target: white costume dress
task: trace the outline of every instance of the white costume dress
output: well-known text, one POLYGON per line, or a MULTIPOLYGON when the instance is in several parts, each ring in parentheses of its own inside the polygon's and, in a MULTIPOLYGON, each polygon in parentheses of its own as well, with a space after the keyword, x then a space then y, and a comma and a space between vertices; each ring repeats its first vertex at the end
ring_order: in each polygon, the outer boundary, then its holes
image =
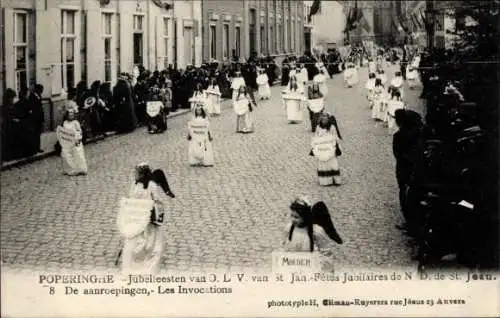
POLYGON ((418 72, 416 68, 412 65, 408 65, 407 68, 406 73, 406 77, 408 82, 409 88, 413 89, 417 84, 418 78, 418 72))
POLYGON ((256 80, 258 85, 258 93, 260 98, 263 99, 270 99, 271 97, 271 91, 269 85, 268 78, 267 74, 263 73, 259 74, 256 80))
POLYGON ((386 121, 386 113, 387 112, 385 106, 386 106, 385 102, 386 94, 385 90, 383 86, 377 86, 374 88, 373 99, 372 118, 376 120, 386 121))
POLYGON ((376 73, 376 63, 374 61, 370 61, 368 64, 368 72, 371 73, 376 73))
POLYGON ((62 126, 64 130, 70 133, 74 136, 74 141, 70 142, 63 140, 60 137, 58 138, 61 146, 61 155, 63 166, 63 172, 67 175, 71 175, 86 174, 88 170, 86 161, 85 154, 82 142, 82 132, 80 124, 76 119, 71 121, 64 121, 62 126))
POLYGON ((401 99, 404 100, 405 93, 404 90, 404 81, 402 77, 401 76, 397 76, 393 78, 390 83, 390 86, 398 89, 400 93, 401 99))
POLYGON ((136 199, 153 200, 156 218, 153 222, 149 222, 143 231, 134 237, 126 238, 122 254, 122 270, 123 274, 127 274, 132 273, 137 274, 141 273, 146 274, 155 274, 159 272, 162 264, 165 247, 164 237, 165 227, 164 208, 163 203, 164 199, 162 195, 163 190, 155 183, 151 180, 145 190, 142 183, 134 183, 130 189, 128 197, 136 199))
POLYGON ((300 88, 301 91, 305 91, 308 80, 308 73, 306 68, 302 68, 298 74, 296 76, 297 80, 297 84, 300 88))
POLYGON ((246 133, 253 132, 253 120, 252 115, 250 111, 250 99, 248 96, 244 95, 237 96, 237 92, 233 99, 233 108, 236 114, 237 118, 237 126, 236 128, 237 132, 242 132, 246 133))
POLYGON ((196 117, 188 122, 189 136, 191 137, 189 142, 188 155, 188 161, 190 165, 214 166, 214 159, 213 146, 211 141, 209 137, 210 132, 210 128, 208 119, 200 117, 196 117))
POLYGON ((315 74, 313 81, 319 84, 319 88, 324 97, 326 97, 328 93, 328 88, 326 84, 326 77, 324 74, 320 73, 316 75, 315 74))
POLYGON ((286 112, 287 120, 291 123, 300 123, 303 119, 303 105, 306 100, 305 96, 301 93, 297 91, 285 90, 282 96, 284 105, 286 112))
POLYGON ((207 107, 212 115, 220 115, 221 111, 221 93, 219 88, 218 85, 214 85, 216 86, 209 86, 206 91, 207 99, 206 98, 207 107))
POLYGON ((371 108, 373 107, 373 96, 375 85, 375 79, 368 79, 365 85, 366 94, 370 109, 371 108))
POLYGON ((205 92, 201 92, 195 91, 193 95, 189 100, 191 108, 193 115, 194 117, 194 111, 196 107, 197 104, 201 103, 206 113, 210 115, 209 110, 207 107, 207 100, 205 92))
POLYGON ((388 126, 389 134, 394 134, 397 130, 397 126, 395 122, 395 114, 396 110, 405 108, 404 102, 403 102, 399 100, 389 100, 387 103, 387 112, 388 126))
POLYGON ((385 86, 387 82, 388 78, 387 80, 387 77, 385 73, 383 74, 378 74, 377 73, 376 78, 381 80, 382 85, 384 85, 385 86))
POLYGON ((351 66, 344 71, 344 80, 347 86, 347 87, 351 87, 357 84, 358 82, 358 71, 356 67, 353 67, 351 66))
POLYGON ((311 143, 313 154, 318 161, 317 171, 319 183, 322 186, 329 186, 335 184, 340 176, 340 172, 339 163, 336 154, 336 147, 339 146, 339 139, 336 132, 335 127, 331 127, 330 131, 329 131, 318 126, 316 133, 313 137, 311 143))
MULTIPOLYGON (((335 268, 334 263, 333 247, 329 238, 323 229, 323 228, 317 225, 313 225, 313 234, 312 236, 314 249, 313 254, 318 260, 321 266, 321 271, 333 273, 335 268)), ((289 235, 292 223, 289 223, 285 229, 285 235, 286 239, 283 243, 283 249, 285 252, 294 253, 311 253, 310 246, 310 239, 308 233, 307 228, 302 228, 295 226, 292 235, 291 240, 289 239, 289 235)))

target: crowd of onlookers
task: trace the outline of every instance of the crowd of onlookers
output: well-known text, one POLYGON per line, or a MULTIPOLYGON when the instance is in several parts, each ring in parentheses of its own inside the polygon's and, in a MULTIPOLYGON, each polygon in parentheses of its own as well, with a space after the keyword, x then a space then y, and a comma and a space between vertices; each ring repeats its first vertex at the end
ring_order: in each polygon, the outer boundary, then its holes
MULTIPOLYGON (((149 71, 138 65, 131 73, 122 73, 113 88, 109 82, 94 81, 88 88, 86 81, 81 81, 73 88, 68 89, 68 99, 60 110, 63 116, 68 106, 68 100, 77 107, 77 119, 81 123, 84 143, 89 139, 104 137, 109 132, 125 133, 133 131, 136 127, 147 124, 146 103, 154 97, 160 96, 167 113, 190 108, 189 100, 200 83, 204 90, 214 81, 219 87, 222 98, 231 98, 231 80, 237 71, 241 71, 247 86, 255 90, 257 89, 256 79, 258 74, 257 69, 261 68, 267 73, 270 87, 281 77, 282 85, 286 85, 291 63, 300 63, 311 69, 310 76, 314 77, 316 59, 308 52, 301 57, 286 56, 280 68, 272 56, 258 56, 255 52, 246 62, 234 57, 232 61, 221 63, 215 61, 204 63, 199 67, 189 65, 184 69, 177 69, 171 65, 165 70, 149 71)), ((5 91, 2 106, 2 162, 32 156, 42 151, 40 143, 41 133, 43 132, 45 115, 42 101, 43 87, 38 85, 30 92, 26 87, 18 93, 11 89, 5 91)))
POLYGON ((44 151, 41 148, 41 136, 45 120, 42 103, 42 95, 44 89, 42 85, 35 85, 34 91, 30 92, 26 89, 23 89, 18 93, 11 89, 6 89, 3 96, 1 116, 1 137, 2 161, 12 160, 18 158, 31 156, 44 151))
POLYGON ((394 137, 394 153, 397 161, 396 170, 401 207, 406 223, 399 227, 414 238, 419 248, 417 257, 420 267, 424 268, 435 262, 456 261, 460 264, 473 268, 498 268, 498 118, 497 101, 492 97, 497 85, 494 71, 488 71, 488 66, 470 62, 469 58, 460 52, 436 50, 423 52, 420 63, 420 77, 424 88, 420 97, 425 100, 426 108, 425 118, 410 110, 400 110, 395 114, 399 130, 394 137))

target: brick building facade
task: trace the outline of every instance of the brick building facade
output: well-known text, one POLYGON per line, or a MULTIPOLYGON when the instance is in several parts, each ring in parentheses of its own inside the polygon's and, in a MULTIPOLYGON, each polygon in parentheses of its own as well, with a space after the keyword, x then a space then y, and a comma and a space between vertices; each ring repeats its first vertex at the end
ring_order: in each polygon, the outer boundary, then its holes
POLYGON ((233 56, 247 59, 253 51, 265 55, 282 56, 286 54, 301 54, 304 49, 304 21, 303 2, 291 0, 234 0, 230 1, 210 0, 204 0, 202 4, 203 18, 203 60, 214 59, 220 61, 230 60, 233 56))

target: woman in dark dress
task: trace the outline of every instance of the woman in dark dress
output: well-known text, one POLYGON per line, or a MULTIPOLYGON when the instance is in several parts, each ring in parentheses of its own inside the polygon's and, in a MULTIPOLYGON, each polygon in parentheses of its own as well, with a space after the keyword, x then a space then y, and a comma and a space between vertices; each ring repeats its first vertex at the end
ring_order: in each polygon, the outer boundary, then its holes
POLYGON ((288 85, 290 69, 290 61, 288 57, 285 57, 285 58, 282 63, 281 82, 281 86, 286 86, 288 85))
POLYGON ((137 125, 137 119, 134 106, 132 95, 132 91, 131 86, 127 78, 123 77, 118 81, 113 90, 113 99, 116 111, 116 131, 119 133, 124 133, 133 131, 137 125))
POLYGON ((15 91, 11 89, 6 89, 3 98, 1 117, 1 136, 2 161, 7 161, 12 160, 15 156, 17 151, 16 146, 16 132, 21 131, 20 125, 20 119, 15 111, 15 100, 17 95, 15 91))

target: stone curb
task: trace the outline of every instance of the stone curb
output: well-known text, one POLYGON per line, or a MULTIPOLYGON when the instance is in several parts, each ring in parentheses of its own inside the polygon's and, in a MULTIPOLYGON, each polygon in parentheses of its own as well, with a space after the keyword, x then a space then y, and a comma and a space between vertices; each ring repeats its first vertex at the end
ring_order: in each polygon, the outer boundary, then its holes
MULTIPOLYGON (((52 156, 57 156, 57 153, 54 149, 50 151, 46 152, 29 157, 20 159, 14 161, 8 162, 3 164, 0 171, 6 171, 15 168, 23 166, 34 162, 39 161, 52 156)), ((85 142, 85 144, 90 144, 94 143, 98 141, 104 140, 110 137, 120 135, 115 132, 106 133, 106 137, 92 138, 85 142)), ((188 113, 191 111, 188 109, 182 109, 174 113, 169 114, 167 117, 168 119, 180 116, 188 113)))

